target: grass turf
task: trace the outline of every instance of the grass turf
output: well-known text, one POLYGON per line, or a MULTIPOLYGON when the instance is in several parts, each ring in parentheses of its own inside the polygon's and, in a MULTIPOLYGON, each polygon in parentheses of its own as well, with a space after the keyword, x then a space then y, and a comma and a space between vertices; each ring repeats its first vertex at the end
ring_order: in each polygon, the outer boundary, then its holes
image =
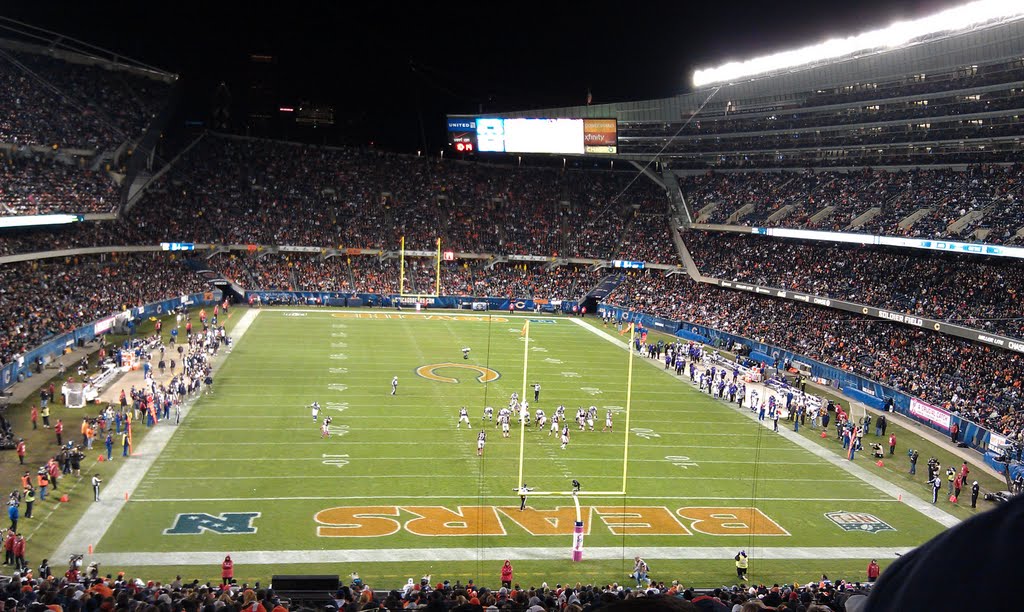
MULTIPOLYGON (((201 400, 97 547, 101 553, 134 552, 384 550, 394 558, 329 564, 329 573, 357 570, 368 580, 431 572, 486 578, 500 563, 480 558, 479 550, 509 547, 563 549, 556 560, 515 560, 522 576, 539 581, 586 576, 598 581, 620 581, 636 547, 667 546, 744 548, 772 547, 909 547, 942 530, 938 524, 659 371, 637 360, 634 367, 627 496, 587 497, 588 490, 621 490, 626 396, 627 353, 565 319, 532 324, 528 382, 542 383, 541 399, 530 410, 564 404, 571 420, 577 406, 599 406, 598 431, 609 406, 615 411, 615 433, 573 431, 565 452, 547 432, 527 431, 524 447, 524 480, 537 490, 566 491, 573 476, 585 485, 581 503, 590 508, 586 547, 621 548, 618 559, 590 559, 566 569, 570 535, 531 535, 524 525, 543 532, 544 512, 573 505, 569 497, 529 497, 534 512, 518 514, 517 479, 520 435, 516 426, 508 441, 488 422, 486 455, 478 459, 474 447, 484 404, 501 408, 513 391, 522 393, 522 319, 496 316, 474 319, 435 314, 428 317, 356 318, 352 312, 267 310, 258 317, 218 375, 215 394, 201 400), (181 513, 259 512, 254 535, 163 535, 181 513), (707 507, 758 508, 786 535, 714 534, 707 521, 707 507), (320 537, 317 527, 345 526, 343 508, 374 506, 369 523, 387 534, 373 537, 320 537), (447 368, 436 373, 459 378, 455 385, 417 376, 419 366, 446 362, 492 368, 503 375, 496 382, 480 384, 472 371, 447 368), (895 529, 873 533, 842 530, 823 515, 833 511, 872 513, 895 529), (417 560, 401 563, 403 550, 431 547, 466 550, 464 561, 439 564, 417 560), (334 419, 335 435, 323 441, 306 407, 316 399, 334 419), (459 506, 484 507, 459 525, 448 520, 459 506), (651 528, 622 527, 624 512, 638 513, 651 528), (474 428, 455 429, 459 406, 468 406, 474 428), (390 379, 400 379, 398 395, 390 396, 390 379), (462 360, 461 347, 471 346, 470 360, 462 360), (425 535, 442 530, 455 535, 425 535)), ((865 560, 798 560, 761 561, 752 578, 767 582, 809 580, 820 572, 861 575, 865 560)), ((716 560, 687 561, 647 558, 654 568, 693 583, 728 583, 735 575, 729 556, 716 560)), ((248 567, 239 577, 265 578, 280 569, 274 564, 248 567)), ((210 567, 173 567, 176 573, 210 576, 210 567)), ((127 565, 143 574, 154 570, 127 565)))

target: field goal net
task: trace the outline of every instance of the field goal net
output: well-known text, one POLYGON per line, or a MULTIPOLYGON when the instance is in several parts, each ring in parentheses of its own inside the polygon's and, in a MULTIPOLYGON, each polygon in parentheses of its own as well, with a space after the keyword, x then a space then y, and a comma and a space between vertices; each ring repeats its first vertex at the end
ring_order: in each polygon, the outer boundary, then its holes
POLYGON ((436 239, 436 251, 414 250, 406 250, 405 236, 402 236, 400 246, 399 297, 404 298, 402 303, 428 305, 427 298, 437 298, 441 292, 441 273, 440 269, 442 258, 440 237, 436 239), (424 279, 423 275, 417 275, 416 271, 426 266, 432 267, 432 277, 427 286, 419 286, 424 279))

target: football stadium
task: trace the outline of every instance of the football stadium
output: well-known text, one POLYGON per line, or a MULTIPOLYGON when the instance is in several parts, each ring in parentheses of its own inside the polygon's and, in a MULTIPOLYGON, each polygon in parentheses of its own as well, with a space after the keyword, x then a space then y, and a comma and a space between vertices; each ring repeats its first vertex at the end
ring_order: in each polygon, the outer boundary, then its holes
MULTIPOLYGON (((1011 596, 1024 522, 1024 395, 1024 4, 977 0, 831 38, 794 39, 778 52, 712 62, 689 73, 685 92, 666 97, 552 107, 538 90, 531 105, 473 112, 454 102, 421 136, 444 143, 436 152, 309 140, 336 127, 330 104, 296 104, 252 84, 243 130, 225 85, 203 89, 210 120, 181 122, 197 84, 180 75, 35 25, 0 17, 0 443, 0 476, 10 489, 0 611, 124 612, 453 609, 558 612, 662 606, 685 610, 893 610, 996 609, 1011 596)), ((276 60, 252 55, 253 84, 276 60)))

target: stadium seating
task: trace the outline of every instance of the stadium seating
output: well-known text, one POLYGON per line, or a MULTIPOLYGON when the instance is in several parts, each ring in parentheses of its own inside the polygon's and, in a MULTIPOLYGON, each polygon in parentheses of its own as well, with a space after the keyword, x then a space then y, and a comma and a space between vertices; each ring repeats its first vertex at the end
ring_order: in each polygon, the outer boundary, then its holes
POLYGON ((757 236, 712 232, 690 231, 684 234, 684 241, 703 275, 805 292, 821 296, 842 299, 949 322, 1024 339, 1024 311, 1017 292, 1024 286, 1024 266, 1014 260, 993 259, 930 253, 921 254, 906 250, 882 250, 852 245, 835 246, 780 240, 757 236))
POLYGON ((204 289, 203 283, 179 261, 163 253, 130 255, 118 254, 100 257, 86 256, 0 265, 0 284, 4 289, 0 294, 0 363, 10 363, 15 356, 42 343, 47 339, 127 308, 204 289))
POLYGON ((1024 358, 1019 354, 996 350, 944 335, 894 324, 887 321, 862 318, 840 311, 730 290, 695 282, 685 275, 667 275, 654 271, 632 274, 609 298, 609 303, 662 317, 702 325, 789 350, 876 381, 949 410, 998 431, 1015 435, 1024 428, 1024 413, 1014 410, 1022 399, 1021 386, 1024 382, 1024 358))
POLYGON ((557 611, 573 612, 621 603, 633 607, 663 607, 685 609, 720 609, 750 601, 760 609, 770 605, 772 610, 787 602, 792 610, 801 609, 816 601, 827 610, 841 610, 852 597, 869 593, 872 585, 851 581, 822 579, 804 584, 780 585, 748 584, 709 588, 686 587, 677 580, 669 582, 657 581, 641 588, 615 583, 595 584, 579 582, 549 587, 547 581, 539 586, 515 583, 509 588, 493 588, 466 580, 437 578, 409 584, 355 583, 340 588, 335 592, 317 592, 316 596, 288 599, 288 591, 233 581, 226 587, 196 579, 184 582, 179 578, 163 582, 127 576, 121 573, 93 578, 82 576, 75 582, 66 577, 40 576, 33 578, 16 573, 8 591, 9 605, 58 605, 66 599, 80 603, 83 608, 125 610, 139 608, 166 609, 249 609, 267 612, 287 612, 291 610, 365 610, 442 609, 552 612, 557 611), (665 597, 669 601, 632 601, 665 597))
POLYGON ((974 239, 977 229, 987 228, 986 236, 998 243, 1018 240, 1017 231, 1024 228, 1024 208, 1014 205, 1024 199, 1024 168, 1020 164, 1008 166, 971 166, 963 171, 923 168, 893 172, 867 169, 847 173, 829 172, 764 172, 714 173, 687 177, 680 182, 697 222, 739 225, 791 227, 876 234, 974 239), (978 212, 978 220, 953 231, 950 225, 972 212, 978 212), (919 210, 923 216, 915 220, 911 216, 919 210), (861 217, 879 208, 878 215, 861 217))
POLYGON ((0 116, 0 143, 106 151, 141 135, 153 116, 166 101, 170 86, 163 82, 122 71, 75 63, 35 53, 0 49, 0 107, 13 110, 0 116))
POLYGON ((18 155, 0 156, 0 216, 5 215, 45 214, 63 212, 74 213, 110 213, 119 205, 119 190, 113 179, 103 170, 93 171, 88 168, 88 159, 76 158, 59 160, 35 154, 27 156, 18 155))

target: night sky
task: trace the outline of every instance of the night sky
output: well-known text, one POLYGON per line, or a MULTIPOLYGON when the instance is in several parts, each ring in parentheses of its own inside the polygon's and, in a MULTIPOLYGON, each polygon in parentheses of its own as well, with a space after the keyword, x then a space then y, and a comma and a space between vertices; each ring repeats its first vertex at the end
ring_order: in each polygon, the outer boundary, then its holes
MULTIPOLYGON (((116 3, 104 11, 102 2, 8 2, 1 14, 71 36, 181 75, 185 84, 183 105, 172 127, 209 120, 216 84, 226 82, 236 106, 243 106, 250 77, 246 64, 251 52, 275 56, 273 70, 279 104, 320 103, 335 106, 336 126, 318 131, 266 125, 260 134, 325 143, 372 144, 390 150, 439 149, 444 138, 443 115, 583 104, 589 88, 595 103, 663 97, 688 91, 692 70, 886 25, 893 20, 920 17, 964 2, 956 0, 783 0, 774 2, 556 3, 375 3, 357 9, 339 2, 228 3, 224 2, 116 3)), ((236 131, 245 131, 241 107, 235 112, 236 131)))

